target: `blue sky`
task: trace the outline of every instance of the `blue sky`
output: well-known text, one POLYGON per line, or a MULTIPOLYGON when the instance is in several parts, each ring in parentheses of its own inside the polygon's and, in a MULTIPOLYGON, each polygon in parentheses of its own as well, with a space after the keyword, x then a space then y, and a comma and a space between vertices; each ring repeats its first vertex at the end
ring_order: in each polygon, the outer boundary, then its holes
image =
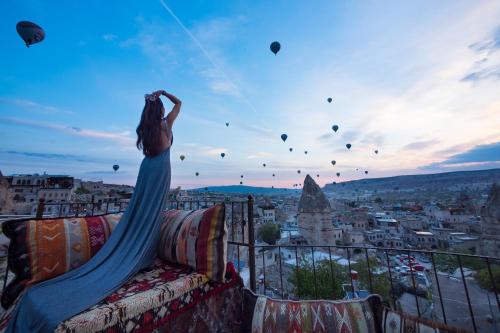
POLYGON ((438 6, 433 1, 371 1, 367 2, 337 1, 147 1, 9 1, 2 1, 0 16, 0 67, 0 169, 4 174, 44 172, 70 174, 83 179, 102 179, 108 182, 134 184, 142 155, 135 147, 135 130, 142 110, 144 93, 163 88, 183 100, 183 108, 174 128, 174 144, 172 151, 173 186, 191 187, 239 183, 242 173, 246 185, 287 186, 301 182, 305 173, 320 174, 320 184, 365 177, 364 170, 369 170, 369 177, 500 167, 500 3, 495 1, 442 1, 438 6), (32 20, 45 28, 46 40, 27 49, 16 33, 15 26, 19 20, 32 20), (279 40, 283 47, 276 57, 269 50, 269 43, 279 40), (285 144, 279 139, 282 133, 289 134, 285 144), (111 172, 113 163, 121 166, 117 173, 111 172), (341 127, 336 134, 331 129, 333 123, 341 127), (187 155, 183 163, 179 159, 180 153, 187 155), (346 143, 352 143, 352 150, 345 149, 346 143))

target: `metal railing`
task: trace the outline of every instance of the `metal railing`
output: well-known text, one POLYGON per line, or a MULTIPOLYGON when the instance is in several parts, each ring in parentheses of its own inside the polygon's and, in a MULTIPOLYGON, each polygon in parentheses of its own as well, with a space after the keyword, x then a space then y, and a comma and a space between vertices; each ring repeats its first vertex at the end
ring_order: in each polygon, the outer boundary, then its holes
MULTIPOLYGON (((289 244, 271 245, 255 244, 254 216, 253 209, 254 201, 251 195, 247 199, 224 202, 226 209, 226 221, 228 229, 228 247, 233 248, 228 253, 228 258, 236 261, 236 268, 240 274, 245 268, 243 264, 247 263, 249 276, 249 288, 256 293, 258 286, 265 294, 269 291, 281 298, 300 299, 301 283, 308 282, 299 280, 300 273, 306 270, 313 271, 311 276, 313 287, 312 298, 332 298, 319 293, 318 276, 322 269, 329 267, 331 285, 340 282, 334 280, 341 277, 343 285, 351 285, 352 295, 364 288, 370 293, 378 293, 375 281, 383 280, 390 285, 390 293, 385 301, 390 307, 404 311, 401 298, 402 294, 412 295, 417 317, 428 317, 430 308, 430 319, 448 324, 456 324, 449 316, 458 310, 457 304, 462 305, 469 316, 460 315, 469 323, 474 332, 485 331, 485 317, 494 325, 500 316, 500 301, 495 278, 500 276, 500 258, 478 255, 411 249, 389 248, 369 246, 328 245, 293 245, 289 244), (467 275, 466 265, 472 261, 478 264, 486 274, 496 307, 489 306, 489 315, 485 316, 484 299, 485 294, 489 299, 491 293, 480 288, 467 275), (453 279, 439 271, 438 259, 441 263, 444 257, 446 261, 455 261, 458 277, 453 279), (353 267, 359 266, 359 261, 364 263, 364 281, 360 282, 353 278, 353 267), (423 275, 430 285, 425 295, 417 282, 423 275), (426 261, 423 273, 415 263, 417 256, 426 261), (270 251, 274 256, 274 262, 266 265, 266 255, 270 251), (262 257, 262 265, 256 266, 256 254, 262 257), (342 267, 337 263, 340 252, 343 262, 342 267), (284 260, 285 252, 292 253, 291 258, 284 260), (422 300, 428 300, 430 304, 425 309, 422 300), (407 271, 402 271, 396 267, 407 267, 407 271), (257 280, 257 268, 262 272, 257 280), (343 273, 339 275, 338 269, 344 269, 343 273), (314 256, 321 251, 322 257, 314 256), (455 290, 451 290, 450 285, 454 285, 455 290), (466 300, 457 299, 459 295, 466 300), (242 249, 247 253, 241 254, 242 249)), ((99 209, 95 209, 98 203, 46 203, 40 201, 36 216, 41 217, 45 205, 76 205, 72 211, 76 217, 83 213, 82 207, 89 208, 85 213, 92 215, 97 211, 108 212, 109 203, 101 203, 99 209)), ((210 207, 221 202, 209 200, 191 200, 179 201, 169 201, 168 209, 183 209, 190 210, 210 207)), ((120 212, 123 207, 120 202, 119 207, 120 212)), ((404 301, 408 304, 408 296, 404 301)))

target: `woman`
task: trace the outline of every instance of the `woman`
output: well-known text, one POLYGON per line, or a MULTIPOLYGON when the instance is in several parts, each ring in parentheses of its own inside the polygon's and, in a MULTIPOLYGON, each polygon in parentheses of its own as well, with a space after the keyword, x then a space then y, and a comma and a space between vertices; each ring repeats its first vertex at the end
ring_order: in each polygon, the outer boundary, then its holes
POLYGON ((140 270, 151 265, 155 259, 161 221, 161 212, 165 207, 170 184, 170 148, 173 139, 172 126, 181 109, 181 100, 162 90, 145 95, 145 104, 139 125, 136 131, 138 136, 136 145, 145 155, 140 167, 134 192, 127 209, 108 240, 98 252, 85 264, 64 274, 26 289, 12 313, 6 332, 53 332, 59 323, 93 306, 115 291, 140 270), (175 104, 172 111, 164 118, 165 111, 159 95, 165 96, 175 104))

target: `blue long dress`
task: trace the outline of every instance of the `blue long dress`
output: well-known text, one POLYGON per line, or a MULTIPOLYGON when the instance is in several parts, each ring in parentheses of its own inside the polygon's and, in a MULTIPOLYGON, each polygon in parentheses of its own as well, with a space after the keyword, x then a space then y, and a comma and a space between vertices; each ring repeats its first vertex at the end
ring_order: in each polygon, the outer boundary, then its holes
POLYGON ((34 285, 26 291, 13 311, 6 332, 16 332, 20 333, 35 332, 53 332, 59 323, 83 311, 96 304, 115 291, 140 270, 153 264, 156 254, 156 249, 159 238, 161 212, 165 207, 171 179, 170 156, 170 147, 155 157, 144 157, 140 167, 135 188, 128 207, 108 240, 98 252, 85 264, 60 276, 34 285))

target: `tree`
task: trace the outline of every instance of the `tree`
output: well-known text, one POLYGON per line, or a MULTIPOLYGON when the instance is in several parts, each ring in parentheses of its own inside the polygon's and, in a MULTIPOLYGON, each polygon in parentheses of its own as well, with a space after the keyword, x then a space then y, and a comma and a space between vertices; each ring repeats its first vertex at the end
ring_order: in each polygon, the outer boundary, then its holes
MULTIPOLYGON (((440 254, 436 254, 435 257, 435 262, 437 270, 449 273, 453 273, 456 269, 460 267, 457 256, 456 255, 440 254)), ((464 256, 460 256, 460 260, 462 264, 462 266, 473 270, 478 271, 486 268, 486 264, 484 260, 474 257, 464 256)), ((462 254, 472 254, 470 250, 465 250, 461 249, 459 250, 454 250, 454 252, 462 254)))
MULTIPOLYGON (((386 301, 390 301, 391 297, 391 287, 389 274, 386 272, 375 274, 374 272, 379 266, 375 258, 368 258, 370 266, 372 288, 371 292, 378 294, 386 301)), ((351 269, 357 271, 358 275, 358 279, 361 289, 365 289, 370 291, 370 278, 368 269, 368 265, 366 260, 358 260, 356 264, 351 265, 351 269)))
POLYGON ((326 260, 315 263, 314 267, 311 263, 302 259, 301 264, 298 270, 294 270, 291 277, 290 276, 289 281, 294 287, 294 294, 301 299, 340 299, 345 296, 342 289, 342 283, 346 281, 345 269, 337 263, 326 260))
POLYGON ((89 191, 82 186, 81 186, 74 192, 77 194, 88 194, 91 192, 89 191))
POLYGON ((279 240, 281 236, 280 231, 277 225, 273 223, 267 223, 263 225, 259 228, 258 234, 258 238, 263 241, 269 244, 273 245, 275 244, 277 240, 279 240))
MULTIPOLYGON (((476 275, 476 279, 480 287, 487 290, 492 291, 494 290, 492 281, 491 281, 488 269, 486 268, 482 268, 484 269, 479 270, 476 275)), ((500 286, 500 267, 491 267, 491 271, 495 285, 498 289, 500 286)))

